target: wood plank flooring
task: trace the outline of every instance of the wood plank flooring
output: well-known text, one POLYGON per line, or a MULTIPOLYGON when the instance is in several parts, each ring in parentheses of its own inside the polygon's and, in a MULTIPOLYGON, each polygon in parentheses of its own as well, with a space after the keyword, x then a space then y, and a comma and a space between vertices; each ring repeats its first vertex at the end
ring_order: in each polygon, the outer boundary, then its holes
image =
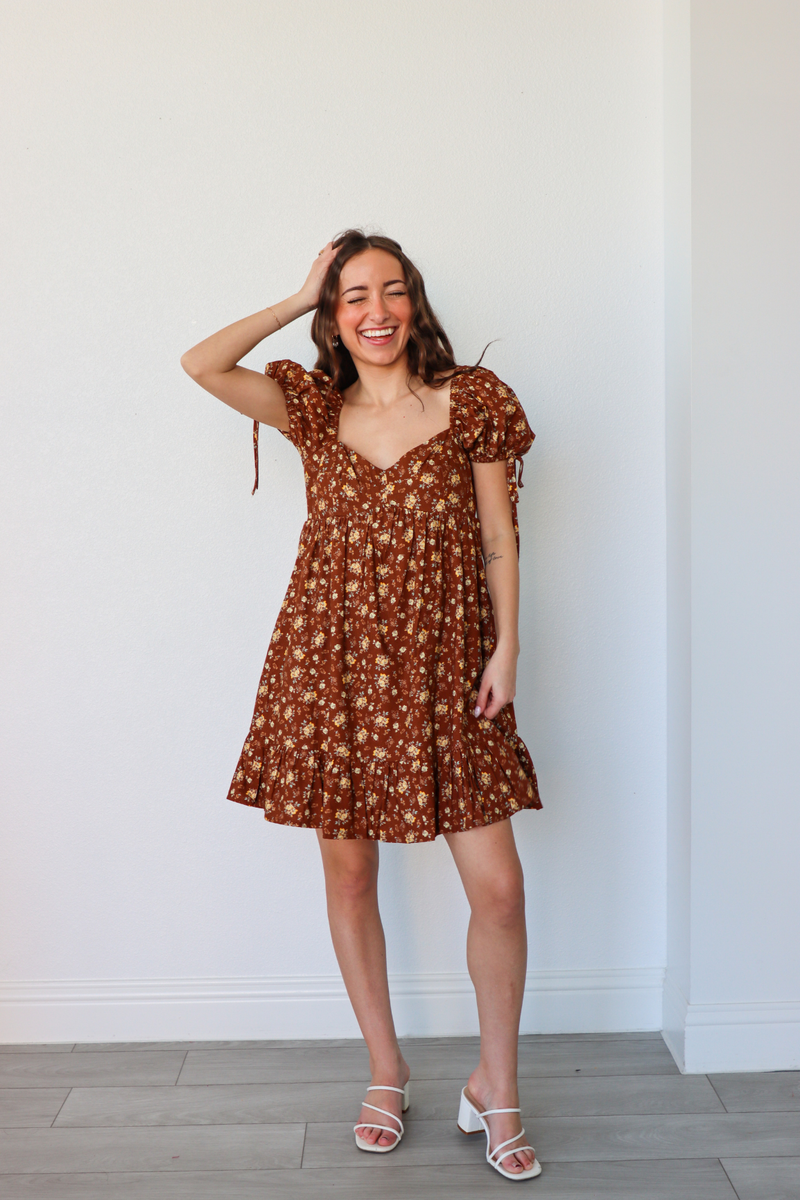
MULTIPOLYGON (((369 1079, 367 1053, 361 1041, 127 1043, 44 1046, 0 1046, 0 1200, 316 1200, 322 1190, 340 1200, 372 1200, 378 1188, 382 1200, 472 1200, 507 1193, 511 1184, 486 1165, 484 1136, 464 1137, 456 1127, 459 1092, 476 1062, 477 1038, 403 1039, 411 1071, 411 1101, 403 1143, 388 1155, 358 1152, 351 1132, 369 1079)), ((800 1071, 681 1076, 659 1033, 528 1036, 520 1043, 520 1089, 523 1123, 543 1165, 542 1175, 520 1186, 542 1200, 800 1200, 800 1071)))

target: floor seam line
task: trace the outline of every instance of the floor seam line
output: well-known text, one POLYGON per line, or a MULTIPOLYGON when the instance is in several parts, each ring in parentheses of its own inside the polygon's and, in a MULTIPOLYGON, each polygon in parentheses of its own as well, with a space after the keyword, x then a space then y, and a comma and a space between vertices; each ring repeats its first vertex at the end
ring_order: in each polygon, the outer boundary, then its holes
POLYGON ((716 1087, 708 1074, 703 1077, 705 1077, 712 1088, 715 1094, 716 1094, 726 1113, 729 1112, 725 1103, 723 1099, 719 1093, 716 1087))
POLYGON ((718 1158, 717 1160, 736 1197, 740 1200, 739 1194, 724 1165, 721 1158, 718 1158))
POLYGON ((186 1060, 190 1051, 186 1050, 184 1054, 182 1062, 178 1070, 175 1080, 171 1086, 177 1087, 179 1083, 182 1072, 186 1065, 186 1060))
POLYGON ((50 1124, 49 1128, 53 1128, 57 1119, 60 1114, 70 1095, 74 1085, 68 1088, 67 1094, 50 1124))

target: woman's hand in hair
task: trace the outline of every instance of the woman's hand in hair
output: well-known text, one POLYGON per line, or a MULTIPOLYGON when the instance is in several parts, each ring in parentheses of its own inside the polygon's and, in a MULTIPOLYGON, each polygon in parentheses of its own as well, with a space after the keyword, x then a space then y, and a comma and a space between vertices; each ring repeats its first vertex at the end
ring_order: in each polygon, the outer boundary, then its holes
POLYGON ((320 292, 328 270, 338 252, 339 247, 334 248, 331 240, 320 252, 313 264, 305 282, 300 290, 299 294, 307 305, 309 311, 316 309, 319 301, 320 292))

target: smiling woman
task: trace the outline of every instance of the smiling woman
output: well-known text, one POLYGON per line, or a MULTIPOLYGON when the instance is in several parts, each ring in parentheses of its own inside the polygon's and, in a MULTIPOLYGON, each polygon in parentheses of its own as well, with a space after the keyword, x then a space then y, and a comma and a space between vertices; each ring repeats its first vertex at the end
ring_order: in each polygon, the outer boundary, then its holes
POLYGON ((456 370, 452 346, 429 302, 420 272, 395 241, 385 236, 365 235, 356 230, 349 230, 336 239, 337 252, 322 286, 310 333, 318 349, 317 368, 330 375, 336 387, 344 390, 358 379, 358 373, 352 354, 354 340, 345 336, 335 341, 341 330, 356 330, 366 341, 383 346, 404 342, 409 375, 431 386, 442 386, 441 373, 456 370), (388 329, 374 326, 370 302, 375 288, 379 288, 384 302, 388 329))
POLYGON ((182 356, 183 366, 205 389, 253 419, 257 468, 258 422, 274 426, 297 447, 304 464, 308 512, 292 577, 272 636, 249 729, 228 798, 259 809, 273 823, 316 830, 322 857, 332 938, 347 989, 370 1052, 373 1082, 383 1107, 365 1102, 354 1130, 359 1150, 387 1153, 400 1143, 409 1095, 409 1070, 397 1043, 388 990, 385 947, 377 900, 378 842, 430 842, 442 833, 451 850, 472 907, 467 949, 478 1000, 482 1041, 481 1059, 461 1094, 457 1120, 464 1132, 486 1131, 488 1163, 509 1179, 532 1178, 542 1170, 520 1129, 517 1082, 517 1043, 527 952, 523 877, 509 818, 523 809, 541 809, 536 773, 514 718, 519 590, 516 463, 535 438, 515 393, 483 366, 457 366, 449 340, 429 303, 419 271, 393 240, 350 230, 324 247, 299 293, 218 332, 182 356), (239 359, 278 327, 313 309, 317 363, 311 371, 290 360, 270 361, 263 376, 240 366, 239 359))

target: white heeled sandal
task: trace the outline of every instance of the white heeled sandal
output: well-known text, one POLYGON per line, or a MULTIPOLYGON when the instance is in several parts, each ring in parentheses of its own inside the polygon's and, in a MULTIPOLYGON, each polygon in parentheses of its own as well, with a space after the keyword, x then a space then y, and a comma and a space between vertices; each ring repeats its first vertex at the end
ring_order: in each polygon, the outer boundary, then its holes
MULTIPOLYGON (((394 1114, 364 1101, 363 1107, 368 1107, 396 1121, 399 1125, 399 1129, 371 1123, 359 1122, 354 1127, 355 1141, 358 1148, 365 1151, 382 1153, 394 1150, 399 1143, 404 1133, 404 1126, 402 1120, 394 1114), (359 1127, 370 1128, 378 1128, 395 1135, 395 1141, 391 1144, 384 1146, 368 1142, 360 1137, 356 1132, 359 1127)), ((389 1090, 397 1092, 403 1095, 402 1111, 406 1112, 410 1104, 409 1093, 409 1082, 403 1089, 386 1085, 376 1085, 370 1086, 365 1090, 389 1090)))
POLYGON ((483 1129, 487 1137, 486 1161, 503 1176, 512 1180, 521 1180, 533 1178, 541 1173, 543 1167, 535 1157, 535 1149, 528 1145, 516 1146, 502 1154, 495 1162, 495 1157, 504 1148, 524 1135, 524 1128, 515 1136, 501 1143, 490 1152, 491 1145, 489 1127, 485 1117, 494 1113, 516 1112, 521 1113, 521 1108, 503 1108, 479 1110, 467 1096, 466 1087, 462 1089, 457 1126, 466 1134, 476 1133, 483 1129), (501 1165, 501 1159, 513 1154, 521 1150, 530 1150, 534 1155, 534 1162, 530 1168, 519 1172, 510 1172, 501 1165))

